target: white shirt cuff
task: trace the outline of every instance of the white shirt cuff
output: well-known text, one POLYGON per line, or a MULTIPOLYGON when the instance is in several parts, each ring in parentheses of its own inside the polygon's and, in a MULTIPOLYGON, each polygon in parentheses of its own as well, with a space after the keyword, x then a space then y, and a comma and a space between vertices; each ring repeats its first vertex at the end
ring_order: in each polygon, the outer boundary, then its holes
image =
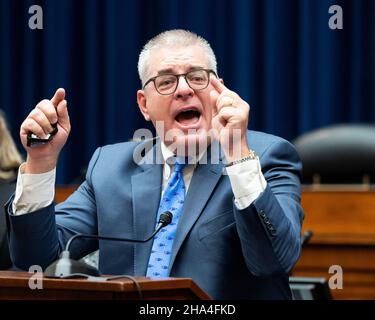
POLYGON ((246 161, 227 167, 226 170, 230 180, 233 192, 235 199, 235 204, 238 209, 242 210, 246 208, 266 189, 267 183, 263 175, 258 157, 255 159, 246 161))
POLYGON ((55 186, 56 168, 48 172, 40 174, 25 174, 24 171, 25 162, 20 167, 18 173, 17 182, 14 200, 12 204, 12 207, 14 215, 19 215, 35 211, 46 207, 53 202, 55 194, 55 186))

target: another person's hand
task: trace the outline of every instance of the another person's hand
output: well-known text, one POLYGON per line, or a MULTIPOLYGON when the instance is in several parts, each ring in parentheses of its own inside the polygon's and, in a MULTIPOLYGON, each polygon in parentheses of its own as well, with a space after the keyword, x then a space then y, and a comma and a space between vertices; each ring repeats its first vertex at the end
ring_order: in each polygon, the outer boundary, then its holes
POLYGON ((55 94, 51 100, 45 99, 38 103, 21 125, 20 132, 21 141, 27 153, 27 159, 25 169, 25 173, 41 173, 49 171, 55 168, 57 163, 58 157, 61 150, 65 144, 69 135, 71 128, 67 107, 67 102, 65 99, 65 90, 61 88, 55 92, 55 94), (54 130, 51 124, 57 124, 58 131, 51 141, 44 144, 32 147, 27 147, 27 136, 30 132, 41 138, 44 138, 54 130))
POLYGON ((211 102, 213 107, 212 124, 214 131, 214 136, 222 145, 227 161, 230 162, 243 158, 249 154, 249 150, 246 138, 250 107, 248 103, 242 99, 238 94, 230 90, 216 78, 212 77, 211 82, 214 88, 210 93, 211 102))

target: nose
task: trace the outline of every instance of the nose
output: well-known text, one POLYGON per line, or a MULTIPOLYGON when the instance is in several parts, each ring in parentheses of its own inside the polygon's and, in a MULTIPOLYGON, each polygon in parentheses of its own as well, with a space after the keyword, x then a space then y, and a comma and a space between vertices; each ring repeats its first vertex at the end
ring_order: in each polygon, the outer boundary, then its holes
POLYGON ((188 84, 185 78, 186 77, 180 76, 179 79, 178 85, 174 94, 175 98, 180 99, 186 99, 193 96, 194 95, 194 91, 188 84))

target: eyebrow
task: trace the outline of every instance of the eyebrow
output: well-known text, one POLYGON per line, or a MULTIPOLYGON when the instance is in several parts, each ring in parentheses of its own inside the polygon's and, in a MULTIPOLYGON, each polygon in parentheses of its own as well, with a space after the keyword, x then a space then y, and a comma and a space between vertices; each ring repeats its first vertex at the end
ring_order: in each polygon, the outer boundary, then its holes
MULTIPOLYGON (((157 73, 157 75, 174 74, 173 69, 171 68, 167 68, 165 69, 159 70, 157 73)), ((191 66, 191 68, 190 66, 186 72, 188 72, 198 70, 204 69, 204 67, 200 66, 191 66)))

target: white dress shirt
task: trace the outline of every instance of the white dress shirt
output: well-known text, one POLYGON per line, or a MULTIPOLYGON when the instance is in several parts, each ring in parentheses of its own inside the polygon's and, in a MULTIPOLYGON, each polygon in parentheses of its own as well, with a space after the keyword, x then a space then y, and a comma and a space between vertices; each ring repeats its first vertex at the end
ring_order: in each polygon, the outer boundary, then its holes
MULTIPOLYGON (((55 185, 56 169, 40 174, 24 174, 24 163, 19 167, 15 197, 12 206, 14 214, 19 215, 29 213, 46 207, 53 202, 55 193, 55 185)), ((264 190, 267 184, 261 170, 259 159, 250 160, 227 167, 226 170, 230 180, 235 200, 236 207, 240 210, 247 208, 264 190)), ((190 164, 184 168, 183 175, 186 191, 187 193, 196 165, 190 164)), ((173 165, 165 161, 163 168, 162 194, 163 193, 168 180, 173 170, 173 165)), ((161 149, 164 160, 167 160, 175 155, 162 143, 161 149)), ((198 156, 198 161, 203 155, 203 153, 198 156)), ((197 161, 192 162, 197 164, 197 161)))

